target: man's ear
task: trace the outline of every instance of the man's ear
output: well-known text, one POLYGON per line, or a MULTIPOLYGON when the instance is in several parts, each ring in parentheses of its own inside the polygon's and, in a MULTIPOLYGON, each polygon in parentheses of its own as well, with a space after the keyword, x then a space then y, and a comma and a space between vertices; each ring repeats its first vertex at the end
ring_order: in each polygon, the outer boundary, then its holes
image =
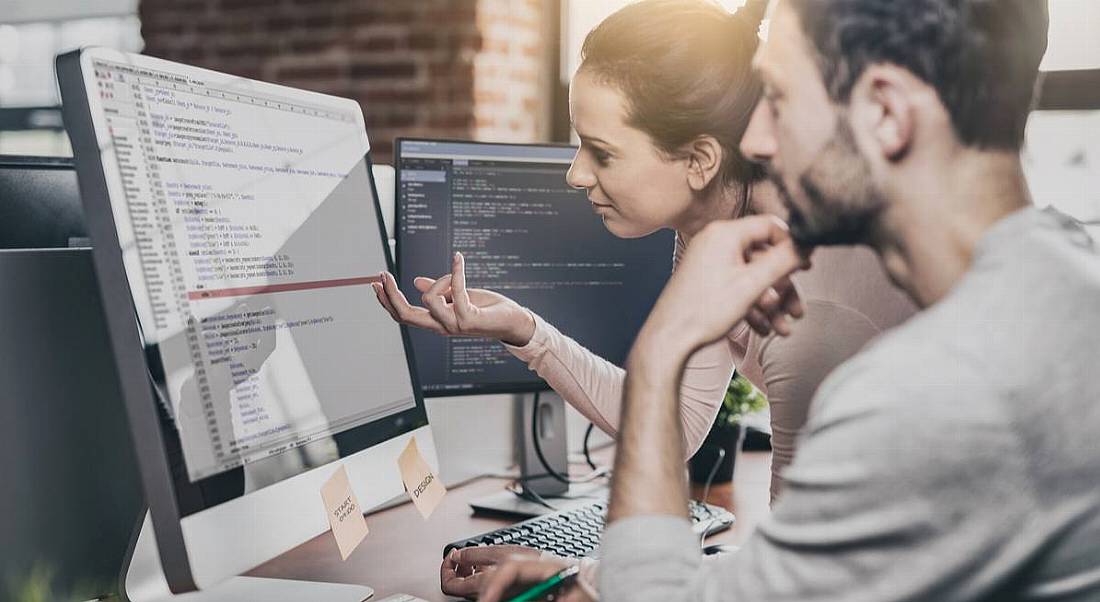
POLYGON ((707 188, 710 184, 720 173, 724 157, 724 150, 718 140, 712 136, 706 135, 698 137, 689 144, 686 149, 688 164, 688 184, 694 191, 701 191, 707 188))
POLYGON ((887 65, 873 65, 868 67, 853 89, 849 106, 849 115, 858 138, 862 138, 873 147, 885 160, 893 162, 902 159, 909 151, 914 139, 917 120, 917 104, 914 100, 914 94, 920 93, 914 86, 914 78, 895 66, 887 65))

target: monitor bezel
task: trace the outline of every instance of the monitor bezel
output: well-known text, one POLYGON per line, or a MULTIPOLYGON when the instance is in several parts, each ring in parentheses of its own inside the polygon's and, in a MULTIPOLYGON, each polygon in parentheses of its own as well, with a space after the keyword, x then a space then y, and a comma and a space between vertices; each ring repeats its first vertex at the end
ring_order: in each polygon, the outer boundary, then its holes
MULTIPOLYGON (((579 148, 572 144, 548 142, 538 143, 490 142, 443 138, 405 137, 396 137, 394 145, 394 167, 395 171, 394 198, 395 215, 394 221, 395 254, 396 270, 393 272, 399 283, 402 276, 400 260, 402 256, 403 230, 401 207, 405 200, 401 191, 402 147, 405 142, 418 143, 422 142, 439 143, 466 144, 484 146, 536 147, 570 149, 576 152, 579 148)), ((539 381, 528 383, 506 383, 477 385, 473 387, 440 391, 421 391, 426 398, 441 398, 496 394, 523 394, 550 391, 552 387, 543 379, 536 377, 539 381)))
MULTIPOLYGON (((193 591, 203 578, 192 570, 181 520, 244 498, 246 494, 212 505, 190 514, 182 514, 178 494, 168 463, 168 452, 157 410, 158 404, 146 356, 147 348, 140 334, 139 320, 111 206, 109 187, 87 93, 85 61, 98 48, 82 48, 56 56, 57 78, 63 99, 63 117, 74 151, 73 157, 88 232, 93 241, 93 257, 111 347, 115 358, 121 393, 124 401, 165 576, 173 592, 193 591)), ((414 407, 380 419, 404 426, 378 441, 369 440, 351 453, 263 489, 281 487, 291 480, 365 453, 376 447, 427 427, 428 420, 407 326, 399 325, 415 403, 414 407)), ((389 248, 377 186, 371 168, 372 160, 369 148, 364 158, 372 195, 377 228, 387 269, 394 270, 394 261, 389 248)), ((208 70, 154 58, 117 53, 143 61, 215 73, 208 70)), ((349 433, 368 427, 369 423, 344 432, 349 433)))

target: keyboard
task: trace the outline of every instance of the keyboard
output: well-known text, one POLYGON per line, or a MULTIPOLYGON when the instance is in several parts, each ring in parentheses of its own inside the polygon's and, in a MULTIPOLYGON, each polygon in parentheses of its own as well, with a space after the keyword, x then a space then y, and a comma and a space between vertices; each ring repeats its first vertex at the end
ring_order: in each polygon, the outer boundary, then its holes
MULTIPOLYGON (((453 549, 489 545, 519 545, 553 553, 565 557, 596 557, 608 503, 601 501, 573 509, 556 512, 529 519, 514 525, 448 544, 444 549, 444 556, 453 549)), ((734 515, 724 508, 692 500, 689 507, 694 531, 702 537, 704 529, 708 535, 730 528, 735 520, 734 515)))

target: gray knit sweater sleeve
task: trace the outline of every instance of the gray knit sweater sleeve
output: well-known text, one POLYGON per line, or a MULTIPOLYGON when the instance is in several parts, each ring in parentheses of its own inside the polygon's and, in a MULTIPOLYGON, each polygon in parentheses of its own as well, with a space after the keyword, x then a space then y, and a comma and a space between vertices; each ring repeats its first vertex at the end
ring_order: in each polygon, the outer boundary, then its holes
MULTIPOLYGON (((1010 525, 1023 519, 1032 500, 1022 463, 1005 460, 1022 457, 1018 442, 992 412, 969 405, 989 396, 981 384, 921 382, 926 370, 874 369, 864 360, 847 366, 826 383, 798 455, 785 475, 786 489, 767 520, 736 555, 702 566, 698 541, 685 520, 668 517, 637 516, 608 526, 603 541, 600 580, 602 601, 833 601, 970 600, 1001 579, 1011 567, 988 563, 1013 535, 1010 525), (970 476, 994 487, 972 488, 970 476)), ((918 353, 900 357, 876 355, 874 363, 896 361, 900 367, 929 359, 918 353)))

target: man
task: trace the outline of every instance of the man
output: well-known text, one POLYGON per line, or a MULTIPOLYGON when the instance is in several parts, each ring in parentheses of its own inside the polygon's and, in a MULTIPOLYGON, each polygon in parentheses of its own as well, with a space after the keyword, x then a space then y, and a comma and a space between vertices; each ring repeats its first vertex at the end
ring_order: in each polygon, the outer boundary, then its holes
MULTIPOLYGON (((799 266, 799 258, 781 226, 762 218, 716 225, 696 239, 643 329, 629 358, 623 420, 598 586, 603 600, 869 601, 916 600, 1096 600, 1100 598, 1100 465, 1095 442, 1100 429, 1100 359, 1100 252, 1072 219, 1032 207, 1018 158, 1037 71, 1046 43, 1046 2, 1034 0, 779 0, 766 44, 755 59, 767 91, 742 144, 745 153, 765 163, 786 197, 791 237, 802 249, 829 244, 868 244, 876 250, 892 277, 924 309, 918 316, 874 342, 831 375, 818 392, 799 455, 784 476, 788 486, 768 518, 739 553, 704 564, 685 515, 686 497, 675 399, 680 370, 691 351, 718 337, 756 304, 775 322, 797 306, 791 298, 768 286, 799 266), (699 307, 695 300, 725 295, 728 305, 699 307)), ((502 566, 483 590, 485 600, 497 600, 503 591, 553 573, 555 566, 528 561, 502 566)))

